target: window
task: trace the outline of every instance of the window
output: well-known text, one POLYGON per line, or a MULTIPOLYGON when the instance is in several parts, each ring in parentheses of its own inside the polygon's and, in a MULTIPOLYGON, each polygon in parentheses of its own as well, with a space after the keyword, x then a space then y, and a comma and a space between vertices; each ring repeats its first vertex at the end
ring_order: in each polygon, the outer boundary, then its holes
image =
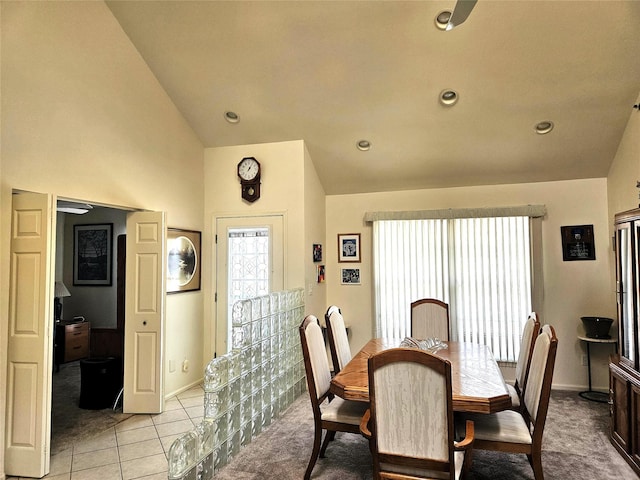
POLYGON ((237 301, 269 294, 270 255, 269 244, 269 229, 265 227, 256 228, 233 228, 228 230, 228 260, 229 264, 228 275, 228 305, 232 305, 237 301))
POLYGON ((374 240, 374 275, 376 303, 376 336, 404 337, 410 335, 410 303, 421 298, 436 298, 449 304, 452 340, 487 344, 498 361, 515 362, 518 356, 521 332, 528 315, 532 310, 532 248, 529 216, 499 216, 497 217, 391 220, 375 220, 373 224, 374 240))

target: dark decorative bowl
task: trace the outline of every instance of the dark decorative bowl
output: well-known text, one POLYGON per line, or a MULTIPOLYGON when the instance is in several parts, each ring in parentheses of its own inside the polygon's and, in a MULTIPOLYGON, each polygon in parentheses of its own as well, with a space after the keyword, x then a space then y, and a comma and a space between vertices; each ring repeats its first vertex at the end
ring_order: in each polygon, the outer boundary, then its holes
POLYGON ((586 336, 590 338, 605 339, 611 338, 609 331, 613 322, 612 318, 585 316, 581 317, 585 330, 586 336))

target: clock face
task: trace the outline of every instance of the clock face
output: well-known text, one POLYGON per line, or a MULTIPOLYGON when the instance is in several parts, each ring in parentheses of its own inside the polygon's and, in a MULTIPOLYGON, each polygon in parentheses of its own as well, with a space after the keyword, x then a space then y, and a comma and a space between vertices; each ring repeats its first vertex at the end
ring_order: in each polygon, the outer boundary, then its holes
POLYGON ((256 178, 260 170, 259 164, 255 158, 251 157, 247 157, 242 159, 238 166, 238 174, 241 179, 246 181, 252 180, 256 178))

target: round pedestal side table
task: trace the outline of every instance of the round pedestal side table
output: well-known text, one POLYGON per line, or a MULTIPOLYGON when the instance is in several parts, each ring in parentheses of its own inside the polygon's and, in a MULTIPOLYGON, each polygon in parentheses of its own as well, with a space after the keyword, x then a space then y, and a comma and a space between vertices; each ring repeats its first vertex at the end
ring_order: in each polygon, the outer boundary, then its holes
POLYGON ((579 335, 578 339, 586 343, 587 353, 588 379, 588 390, 579 393, 580 396, 588 400, 604 403, 609 402, 609 392, 604 392, 594 391, 592 388, 590 352, 590 344, 613 344, 617 354, 618 346, 618 340, 615 338, 595 338, 579 335))

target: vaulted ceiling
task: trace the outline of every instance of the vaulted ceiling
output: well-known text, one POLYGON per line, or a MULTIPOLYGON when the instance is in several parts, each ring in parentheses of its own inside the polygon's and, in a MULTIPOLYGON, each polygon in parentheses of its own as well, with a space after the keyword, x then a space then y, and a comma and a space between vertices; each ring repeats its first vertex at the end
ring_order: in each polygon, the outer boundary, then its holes
POLYGON ((435 19, 440 12, 454 9, 455 0, 409 1, 255 1, 107 1, 108 7, 206 148, 304 139, 327 194, 549 181, 606 176, 627 122, 640 93, 640 1, 507 1, 479 0, 466 21, 448 32, 436 28, 435 19), (451 89, 458 93, 457 104, 446 107, 439 102, 441 91, 451 89), (553 131, 541 136, 533 127, 543 121, 553 122, 553 131), (226 111, 235 112, 241 121, 233 124, 223 118, 226 111), (372 147, 361 152, 355 144, 367 139, 372 147))

